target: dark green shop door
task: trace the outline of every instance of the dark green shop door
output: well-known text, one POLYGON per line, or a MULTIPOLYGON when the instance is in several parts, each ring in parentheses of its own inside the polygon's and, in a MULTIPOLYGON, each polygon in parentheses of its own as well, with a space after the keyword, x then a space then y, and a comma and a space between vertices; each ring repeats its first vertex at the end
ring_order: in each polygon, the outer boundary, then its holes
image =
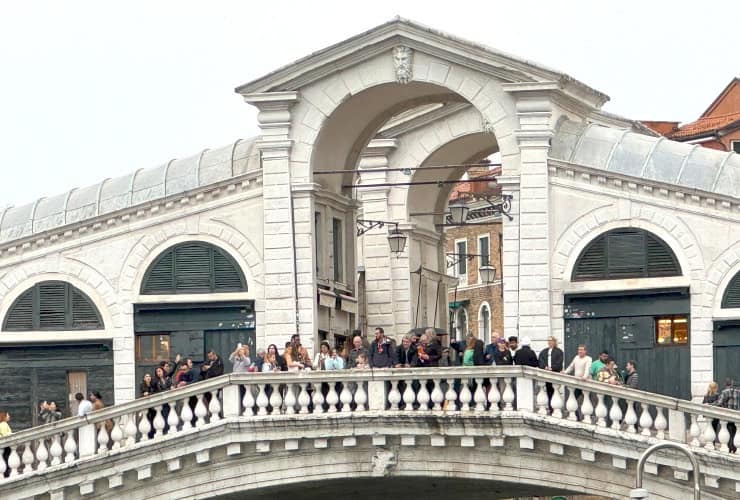
POLYGON ((732 378, 736 384, 740 383, 740 321, 732 322, 719 322, 715 323, 714 339, 714 379, 722 389, 725 378, 732 378))
POLYGON ((566 367, 575 356, 578 344, 585 344, 589 354, 595 361, 602 350, 607 350, 616 361, 620 370, 624 369, 626 361, 631 360, 636 362, 641 390, 687 399, 691 397, 690 376, 690 343, 661 345, 656 340, 656 319, 663 317, 688 317, 689 305, 688 289, 645 291, 638 294, 626 292, 565 296, 565 361, 566 367))

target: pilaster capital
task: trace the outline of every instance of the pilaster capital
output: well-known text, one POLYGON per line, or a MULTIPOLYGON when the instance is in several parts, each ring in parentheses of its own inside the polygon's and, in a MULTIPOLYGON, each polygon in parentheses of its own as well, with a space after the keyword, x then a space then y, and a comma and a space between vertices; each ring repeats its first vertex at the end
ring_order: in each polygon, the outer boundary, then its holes
POLYGON ((555 135, 552 129, 520 129, 513 132, 519 144, 520 148, 549 149, 551 138, 555 135))
POLYGON ((253 105, 259 109, 257 117, 263 136, 262 142, 266 141, 287 139, 289 133, 291 122, 291 108, 299 99, 298 92, 292 91, 281 91, 279 92, 254 93, 242 94, 246 102, 253 105))

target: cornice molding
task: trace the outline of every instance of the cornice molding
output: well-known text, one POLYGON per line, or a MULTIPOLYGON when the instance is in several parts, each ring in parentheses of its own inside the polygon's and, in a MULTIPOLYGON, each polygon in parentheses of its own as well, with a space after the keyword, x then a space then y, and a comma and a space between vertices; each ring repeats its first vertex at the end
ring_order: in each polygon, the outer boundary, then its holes
POLYGON ((740 199, 728 196, 696 189, 606 171, 555 159, 548 158, 550 183, 572 188, 574 184, 589 185, 593 191, 604 193, 605 187, 612 191, 628 193, 630 199, 634 199, 635 195, 652 200, 669 208, 673 208, 705 216, 722 217, 726 219, 740 220, 740 199), (712 214, 709 209, 717 214, 712 214))

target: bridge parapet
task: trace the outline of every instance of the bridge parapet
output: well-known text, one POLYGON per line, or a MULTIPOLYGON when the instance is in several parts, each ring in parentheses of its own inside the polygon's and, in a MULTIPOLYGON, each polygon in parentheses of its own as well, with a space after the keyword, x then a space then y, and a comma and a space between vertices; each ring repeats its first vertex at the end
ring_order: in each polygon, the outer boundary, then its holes
MULTIPOLYGON (((525 367, 434 368, 430 369, 374 370, 233 374, 97 411, 90 414, 23 431, 0 439, 0 449, 9 448, 7 458, 0 459, 0 497, 4 484, 22 486, 24 481, 65 468, 117 456, 128 450, 142 450, 179 434, 194 435, 202 428, 235 422, 255 422, 286 419, 314 419, 329 415, 382 416, 456 416, 487 417, 501 421, 526 420, 544 431, 531 433, 516 431, 520 449, 534 449, 534 441, 548 439, 550 452, 557 455, 573 443, 544 436, 554 427, 592 433, 592 442, 579 443, 581 460, 594 462, 598 453, 611 455, 612 467, 627 470, 627 460, 637 460, 641 449, 657 442, 670 441, 688 444, 704 463, 704 485, 717 488, 721 478, 735 482, 735 488, 740 488, 740 472, 736 455, 730 454, 730 448, 740 446, 740 432, 731 444, 728 424, 740 425, 740 412, 728 410, 525 367), (610 443, 621 442, 628 446, 618 448, 598 445, 598 440, 610 443)), ((658 465, 672 467, 675 479, 689 481, 689 467, 677 456, 661 456, 648 465, 647 471, 657 473, 658 465)), ((461 435, 460 446, 473 446, 476 437, 461 435)), ((502 445, 505 435, 489 435, 491 446, 502 445)), ((91 493, 92 484, 81 484, 79 494, 91 493)), ((256 442, 256 449, 269 446, 269 440, 256 442)))

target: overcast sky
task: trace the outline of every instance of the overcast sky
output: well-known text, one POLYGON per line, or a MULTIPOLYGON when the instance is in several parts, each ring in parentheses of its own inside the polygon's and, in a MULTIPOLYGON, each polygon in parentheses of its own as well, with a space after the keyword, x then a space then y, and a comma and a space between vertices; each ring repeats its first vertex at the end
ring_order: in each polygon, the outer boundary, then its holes
POLYGON ((233 88, 314 51, 368 29, 398 15, 563 71, 612 97, 604 109, 633 118, 690 121, 696 118, 733 77, 740 74, 739 0, 690 1, 464 1, 276 1, 72 1, 1 0, 0 11, 0 206, 24 203, 180 157, 256 134, 255 112, 233 92, 233 88))

